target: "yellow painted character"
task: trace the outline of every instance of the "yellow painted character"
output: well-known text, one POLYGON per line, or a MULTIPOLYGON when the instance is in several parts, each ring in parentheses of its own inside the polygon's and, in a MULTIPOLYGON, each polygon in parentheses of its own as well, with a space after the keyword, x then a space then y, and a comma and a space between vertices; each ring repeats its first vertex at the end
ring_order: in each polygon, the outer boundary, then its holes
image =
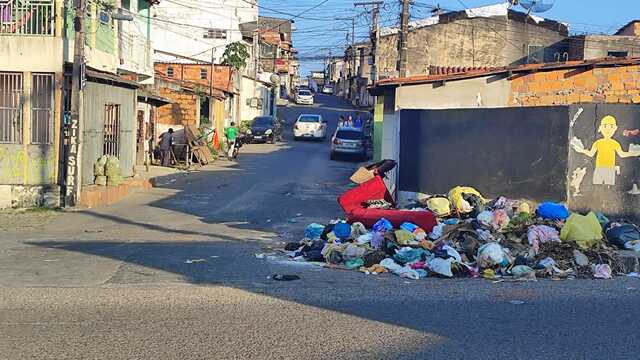
POLYGON ((623 151, 620 143, 612 138, 618 128, 616 118, 608 114, 601 121, 598 131, 602 134, 602 138, 594 142, 590 151, 573 145, 575 151, 590 157, 596 156, 596 161, 593 179, 593 185, 615 185, 615 175, 620 173, 620 168, 616 164, 616 154, 622 158, 640 156, 640 152, 631 152, 623 151))

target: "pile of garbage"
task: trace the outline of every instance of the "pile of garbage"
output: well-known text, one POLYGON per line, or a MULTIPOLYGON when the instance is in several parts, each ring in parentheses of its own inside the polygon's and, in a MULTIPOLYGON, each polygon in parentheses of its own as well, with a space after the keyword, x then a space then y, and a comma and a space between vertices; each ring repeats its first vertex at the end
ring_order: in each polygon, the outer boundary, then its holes
POLYGON ((111 156, 103 155, 98 159, 94 165, 95 184, 102 186, 116 186, 122 183, 123 179, 119 160, 116 156, 111 156))
POLYGON ((608 279, 624 271, 616 249, 628 249, 640 251, 640 229, 628 221, 609 221, 604 215, 591 212, 586 215, 570 212, 563 204, 544 202, 533 209, 529 202, 501 197, 488 202, 477 190, 470 187, 456 187, 446 195, 434 195, 418 194, 404 209, 426 209, 437 216, 437 225, 431 229, 424 229, 408 221, 395 228, 386 218, 381 218, 369 229, 359 222, 348 223, 343 220, 335 220, 325 225, 313 223, 307 226, 302 241, 287 244, 285 250, 295 261, 324 262, 327 266, 358 270, 367 274, 393 273, 403 278, 418 279, 431 276, 446 277, 480 277, 502 281, 531 281, 540 277, 563 278, 597 278, 608 279))

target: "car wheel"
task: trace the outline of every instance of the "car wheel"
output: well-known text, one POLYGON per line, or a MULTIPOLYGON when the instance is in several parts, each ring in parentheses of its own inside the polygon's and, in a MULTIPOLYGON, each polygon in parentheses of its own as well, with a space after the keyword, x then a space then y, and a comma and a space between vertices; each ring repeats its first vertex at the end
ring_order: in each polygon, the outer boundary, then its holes
POLYGON ((294 137, 294 141, 298 141, 301 139, 299 137, 295 136, 294 137))
POLYGON ((274 135, 273 135, 270 140, 271 145, 272 144, 275 144, 276 140, 276 136, 274 135))

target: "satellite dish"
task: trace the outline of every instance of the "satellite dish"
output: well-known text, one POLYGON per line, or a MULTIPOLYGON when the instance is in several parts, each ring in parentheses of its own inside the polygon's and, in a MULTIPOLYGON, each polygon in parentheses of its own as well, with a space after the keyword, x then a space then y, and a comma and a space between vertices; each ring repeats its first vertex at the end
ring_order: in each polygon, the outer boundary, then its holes
POLYGON ((550 10, 554 5, 554 0, 520 0, 516 2, 524 8, 527 9, 529 13, 533 12, 534 13, 542 13, 550 10))

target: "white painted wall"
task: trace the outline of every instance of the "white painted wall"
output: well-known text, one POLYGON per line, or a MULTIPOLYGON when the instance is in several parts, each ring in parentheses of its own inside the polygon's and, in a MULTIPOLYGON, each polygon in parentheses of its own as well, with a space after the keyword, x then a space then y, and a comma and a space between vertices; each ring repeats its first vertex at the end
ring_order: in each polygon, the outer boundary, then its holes
POLYGON ((504 107, 508 106, 508 99, 511 92, 511 86, 510 82, 500 76, 496 77, 491 76, 447 82, 443 85, 430 84, 412 85, 401 86, 396 89, 396 109, 437 109, 489 107, 504 107))
MULTIPOLYGON (((214 62, 219 63, 221 59, 227 44, 242 40, 242 35, 239 29, 239 24, 245 22, 256 21, 258 14, 258 8, 240 0, 205 0, 201 1, 189 0, 182 0, 179 5, 174 2, 162 1, 151 10, 155 16, 151 33, 152 45, 154 49, 196 58, 206 61, 211 61, 212 54, 210 49, 214 48, 214 62), (203 37, 206 32, 203 28, 220 29, 227 29, 227 39, 207 39, 203 37), (179 26, 168 22, 193 25, 191 26, 179 26)), ((155 61, 176 61, 176 59, 165 55, 155 54, 155 61)))

